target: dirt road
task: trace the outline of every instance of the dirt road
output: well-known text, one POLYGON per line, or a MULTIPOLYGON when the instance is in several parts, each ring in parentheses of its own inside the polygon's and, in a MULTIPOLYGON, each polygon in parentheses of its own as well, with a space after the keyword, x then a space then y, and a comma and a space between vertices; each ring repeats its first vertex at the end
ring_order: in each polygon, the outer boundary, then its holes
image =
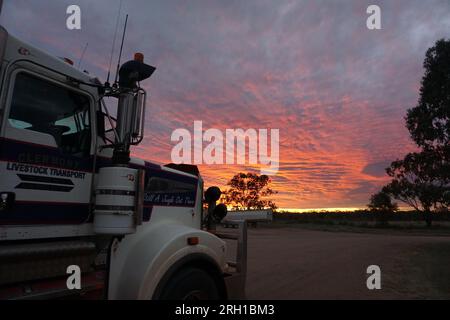
POLYGON ((450 298, 450 237, 436 236, 374 234, 316 231, 299 228, 249 229, 248 258, 247 296, 250 299, 399 299, 450 298), (382 273, 382 290, 369 291, 366 286, 367 275, 366 270, 369 265, 379 265, 382 273))

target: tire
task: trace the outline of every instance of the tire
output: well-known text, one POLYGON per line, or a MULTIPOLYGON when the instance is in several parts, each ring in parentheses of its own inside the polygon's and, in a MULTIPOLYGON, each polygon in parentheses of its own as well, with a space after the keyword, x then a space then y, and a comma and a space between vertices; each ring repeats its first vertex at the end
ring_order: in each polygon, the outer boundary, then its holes
POLYGON ((174 275, 168 282, 162 291, 160 298, 162 300, 196 301, 201 300, 219 300, 220 298, 219 291, 213 277, 201 269, 197 268, 189 267, 174 274, 174 275))

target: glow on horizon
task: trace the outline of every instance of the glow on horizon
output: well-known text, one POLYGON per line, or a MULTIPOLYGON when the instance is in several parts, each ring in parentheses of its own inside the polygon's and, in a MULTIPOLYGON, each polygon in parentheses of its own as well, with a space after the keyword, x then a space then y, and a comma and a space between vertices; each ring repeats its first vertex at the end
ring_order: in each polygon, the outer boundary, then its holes
MULTIPOLYGON (((297 213, 303 213, 322 212, 330 213, 335 212, 348 213, 358 211, 368 210, 368 208, 366 207, 342 207, 340 208, 307 208, 303 209, 297 208, 279 208, 276 210, 280 212, 297 213)), ((411 208, 407 207, 399 207, 399 211, 403 212, 404 211, 408 211, 412 210, 411 208)))
POLYGON ((295 213, 299 213, 320 212, 351 212, 355 211, 364 210, 368 208, 360 207, 344 207, 342 208, 307 208, 303 209, 297 208, 278 208, 277 211, 284 212, 295 213))

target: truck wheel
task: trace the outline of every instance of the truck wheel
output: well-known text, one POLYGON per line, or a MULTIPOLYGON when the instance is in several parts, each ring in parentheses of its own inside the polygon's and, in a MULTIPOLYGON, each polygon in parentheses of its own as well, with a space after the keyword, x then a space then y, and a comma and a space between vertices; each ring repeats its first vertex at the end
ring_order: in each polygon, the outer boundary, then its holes
POLYGON ((162 292, 160 299, 163 300, 178 300, 187 301, 210 300, 217 300, 220 298, 217 286, 213 278, 206 272, 200 269, 191 267, 177 272, 168 282, 162 292))

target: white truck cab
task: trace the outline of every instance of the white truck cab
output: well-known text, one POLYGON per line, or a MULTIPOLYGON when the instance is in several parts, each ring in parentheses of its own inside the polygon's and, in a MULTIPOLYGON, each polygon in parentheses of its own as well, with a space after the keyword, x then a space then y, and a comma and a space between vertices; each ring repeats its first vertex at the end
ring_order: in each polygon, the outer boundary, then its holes
POLYGON ((151 75, 156 69, 144 63, 140 55, 122 66, 118 83, 107 85, 72 66, 69 60, 51 56, 43 51, 19 40, 0 27, 0 299, 57 298, 75 294, 87 297, 95 296, 110 299, 210 299, 243 298, 246 268, 246 229, 243 223, 237 235, 213 233, 204 228, 206 220, 225 213, 216 211, 217 194, 206 199, 210 205, 207 216, 203 208, 203 181, 196 167, 184 165, 163 166, 130 157, 130 146, 139 144, 144 137, 144 126, 146 93, 138 84, 151 75), (68 266, 78 266, 82 273, 81 290, 69 290, 66 283, 68 266), (227 262, 227 245, 220 237, 238 241, 237 261, 227 262), (111 117, 104 101, 105 96, 118 100, 118 118, 111 117))

